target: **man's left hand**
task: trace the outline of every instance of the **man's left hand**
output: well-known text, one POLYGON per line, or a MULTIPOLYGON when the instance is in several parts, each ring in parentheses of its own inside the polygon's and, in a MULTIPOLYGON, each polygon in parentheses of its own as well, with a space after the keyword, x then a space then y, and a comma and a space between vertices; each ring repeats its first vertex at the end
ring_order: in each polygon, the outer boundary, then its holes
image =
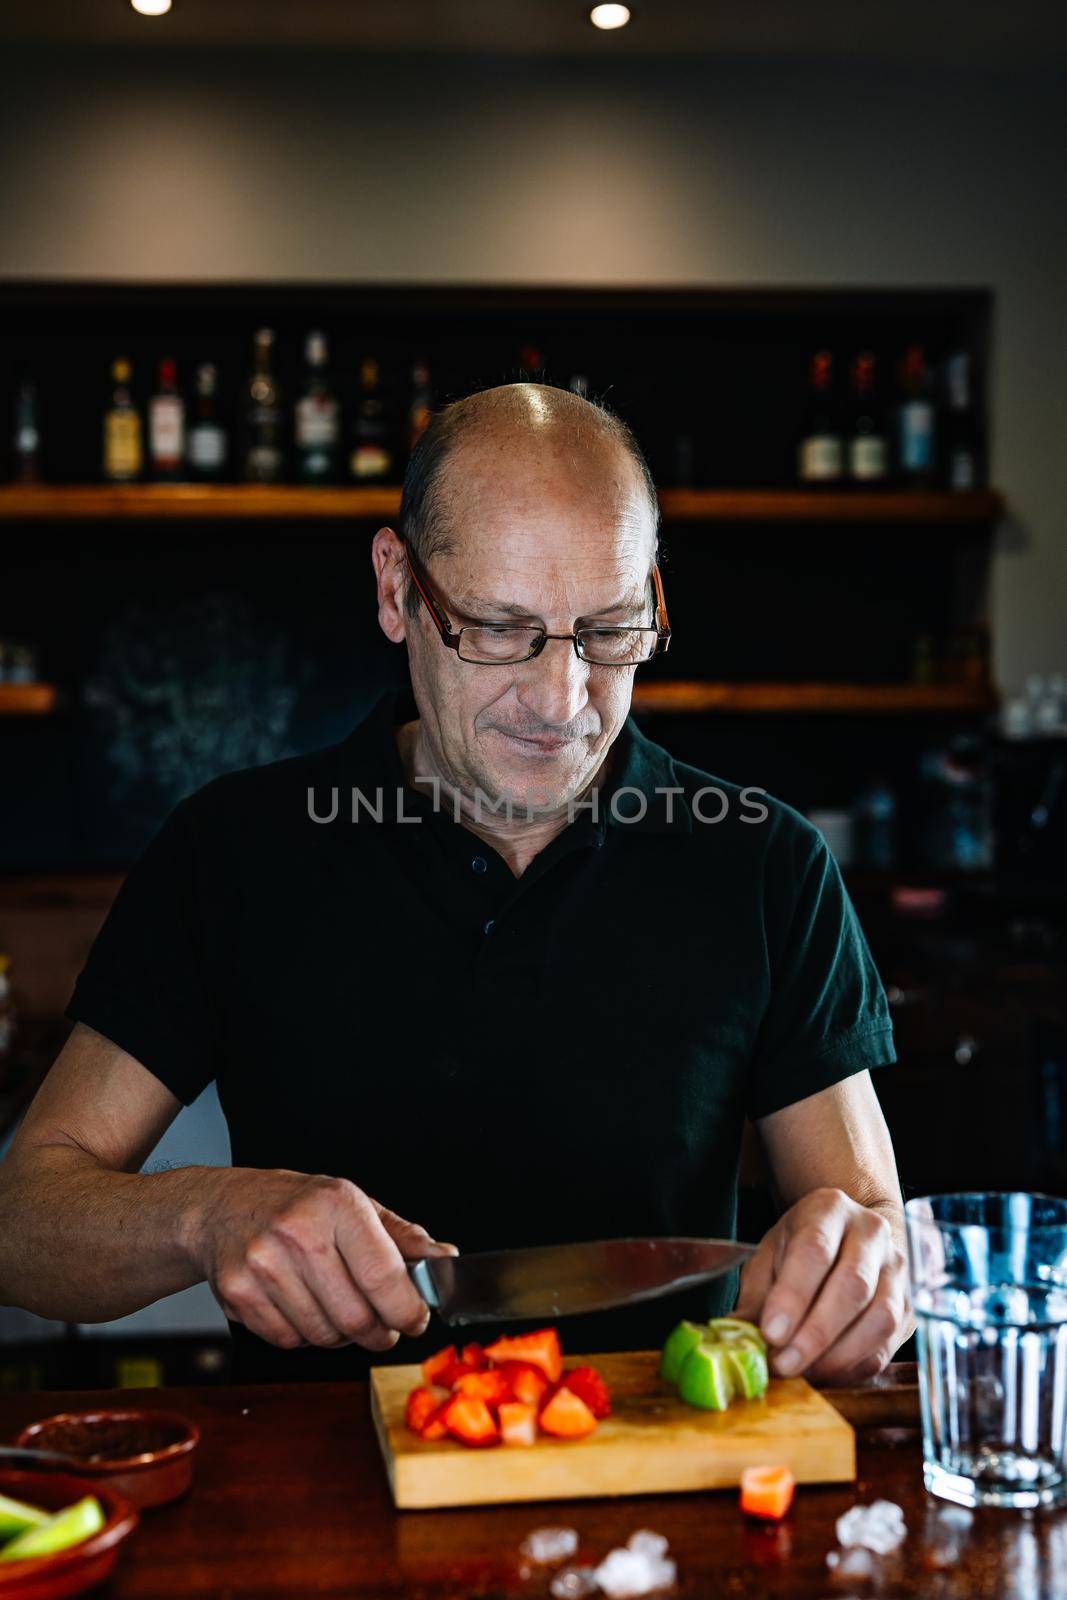
POLYGON ((882 1371, 910 1329, 905 1256, 883 1211, 862 1206, 839 1189, 820 1188, 804 1196, 786 1212, 766 1235, 743 1271, 736 1315, 759 1325, 771 1348, 771 1368, 780 1376, 804 1375, 826 1383, 860 1382, 882 1371))

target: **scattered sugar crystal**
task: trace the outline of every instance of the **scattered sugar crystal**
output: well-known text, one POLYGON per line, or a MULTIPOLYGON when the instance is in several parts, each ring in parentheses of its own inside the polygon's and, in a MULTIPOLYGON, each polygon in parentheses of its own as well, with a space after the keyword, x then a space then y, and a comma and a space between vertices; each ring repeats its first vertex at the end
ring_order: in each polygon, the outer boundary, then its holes
POLYGON ((627 1542, 627 1546, 629 1550, 645 1554, 655 1559, 664 1557, 669 1547, 669 1542, 665 1536, 646 1529, 641 1529, 632 1534, 627 1542))
POLYGON ((642 1549, 616 1548, 611 1551, 596 1570, 596 1579, 603 1592, 613 1600, 621 1600, 653 1593, 672 1586, 676 1580, 676 1564, 658 1555, 653 1555, 642 1549))
POLYGON ((575 1554, 579 1545, 579 1538, 575 1529, 559 1527, 542 1527, 534 1530, 529 1534, 521 1547, 521 1553, 538 1565, 549 1565, 565 1561, 575 1554))
POLYGON ((595 1569, 590 1566, 563 1567, 555 1574, 549 1586, 550 1594, 557 1600, 582 1600, 598 1591, 598 1586, 595 1569))
POLYGON ((869 1506, 855 1505, 837 1520, 836 1531, 839 1543, 846 1547, 863 1547, 878 1554, 887 1554, 896 1548, 906 1536, 906 1526, 900 1505, 879 1499, 869 1506))

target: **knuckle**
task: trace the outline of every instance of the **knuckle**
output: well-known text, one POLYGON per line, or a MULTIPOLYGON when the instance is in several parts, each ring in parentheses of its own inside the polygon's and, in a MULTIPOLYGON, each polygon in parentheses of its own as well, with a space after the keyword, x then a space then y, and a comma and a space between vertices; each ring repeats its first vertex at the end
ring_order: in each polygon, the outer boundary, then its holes
POLYGON ((241 1306, 250 1296, 252 1285, 248 1276, 241 1270, 226 1269, 218 1276, 216 1288, 223 1299, 233 1306, 241 1306))
POLYGON ((859 1262, 853 1262, 840 1268, 840 1287, 843 1295, 848 1302, 866 1305, 871 1299, 875 1291, 876 1279, 870 1268, 859 1262))
POLYGON ((355 1307, 344 1315, 342 1322, 343 1333, 350 1339, 361 1340, 367 1337, 378 1325, 378 1320, 370 1309, 365 1307, 355 1307))
POLYGON ((878 1339, 879 1343, 889 1340, 895 1332, 899 1321, 896 1307, 888 1301, 877 1305, 872 1309, 871 1318, 872 1334, 878 1339))
POLYGON ((246 1267, 256 1278, 272 1281, 277 1277, 277 1265, 269 1238, 259 1238, 252 1241, 247 1248, 245 1254, 246 1267))
POLYGON ((299 1348, 304 1342, 297 1331, 291 1328, 279 1331, 269 1338, 271 1342, 282 1348, 289 1349, 299 1348))

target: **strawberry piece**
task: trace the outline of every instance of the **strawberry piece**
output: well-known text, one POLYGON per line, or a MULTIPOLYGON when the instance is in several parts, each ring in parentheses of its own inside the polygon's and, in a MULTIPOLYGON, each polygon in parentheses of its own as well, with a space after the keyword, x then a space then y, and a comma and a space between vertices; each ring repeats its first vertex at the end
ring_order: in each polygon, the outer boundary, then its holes
POLYGON ((562 1372, 562 1352, 557 1330, 551 1327, 526 1335, 500 1338, 486 1349, 487 1356, 495 1362, 521 1361, 539 1368, 551 1384, 559 1380, 562 1372))
POLYGON ((484 1370, 490 1365, 484 1347, 479 1343, 473 1342, 465 1345, 460 1353, 461 1361, 476 1370, 484 1370))
POLYGON ((773 1521, 781 1520, 787 1513, 792 1503, 796 1486, 794 1477, 789 1468, 783 1465, 768 1465, 747 1467, 742 1473, 740 1501, 741 1509, 747 1515, 773 1521))
POLYGON ((599 1424, 584 1400, 567 1387, 561 1384, 541 1411, 539 1421, 541 1430, 556 1437, 568 1439, 584 1437, 594 1431, 599 1424))
POLYGON ((449 1433, 465 1444, 472 1446, 485 1446, 498 1443, 500 1439, 500 1430, 488 1407, 483 1400, 461 1394, 454 1394, 444 1408, 443 1419, 449 1433))
POLYGON ((497 1370, 507 1379, 515 1400, 528 1405, 538 1406, 549 1387, 548 1381, 541 1369, 524 1362, 506 1361, 497 1370))
POLYGON ((412 1431, 421 1435, 430 1418, 441 1406, 443 1397, 440 1391, 430 1387, 419 1386, 411 1390, 408 1398, 405 1413, 405 1424, 412 1431))
POLYGON ((514 1401, 501 1404, 499 1411, 500 1429, 504 1445, 532 1446, 536 1443, 537 1413, 534 1405, 514 1401))
POLYGON ((514 1398, 513 1390, 506 1376, 496 1368, 464 1374, 458 1381, 453 1392, 483 1400, 490 1409, 494 1409, 514 1398))
POLYGON ((457 1359, 444 1369, 436 1379, 436 1383, 448 1389, 454 1389, 465 1376, 477 1374, 478 1369, 465 1361, 457 1359))
POLYGON ((457 1353, 455 1345, 450 1345, 423 1361, 421 1368, 426 1385, 437 1385, 450 1389, 452 1384, 444 1382, 443 1374, 457 1362, 457 1353))
POLYGON ((562 1384, 580 1397, 588 1407, 596 1419, 601 1420, 611 1414, 611 1403, 609 1391, 601 1374, 592 1366, 580 1366, 565 1373, 562 1379, 562 1384))
POLYGON ((427 1441, 438 1441, 447 1437, 448 1429, 444 1416, 446 1408, 451 1402, 451 1396, 447 1396, 425 1423, 421 1431, 420 1437, 427 1441))

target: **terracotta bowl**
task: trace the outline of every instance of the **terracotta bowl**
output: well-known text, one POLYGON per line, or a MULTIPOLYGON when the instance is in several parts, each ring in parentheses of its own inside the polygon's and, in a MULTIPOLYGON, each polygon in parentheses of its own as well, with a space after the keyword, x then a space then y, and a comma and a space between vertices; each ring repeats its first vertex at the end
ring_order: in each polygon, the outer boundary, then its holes
POLYGON ((0 1470, 0 1493, 47 1510, 59 1510, 91 1494, 98 1498, 107 1521, 97 1533, 64 1551, 0 1564, 0 1597, 4 1600, 56 1600, 81 1593, 108 1579, 122 1546, 138 1524, 138 1511, 108 1483, 56 1471, 35 1469, 27 1470, 0 1470))
POLYGON ((201 1437, 198 1427, 180 1414, 152 1409, 111 1408, 92 1411, 56 1414, 25 1427, 14 1442, 19 1445, 60 1451, 78 1458, 77 1474, 95 1483, 105 1483, 140 1509, 157 1506, 176 1499, 189 1489, 193 1477, 194 1457, 201 1437))

